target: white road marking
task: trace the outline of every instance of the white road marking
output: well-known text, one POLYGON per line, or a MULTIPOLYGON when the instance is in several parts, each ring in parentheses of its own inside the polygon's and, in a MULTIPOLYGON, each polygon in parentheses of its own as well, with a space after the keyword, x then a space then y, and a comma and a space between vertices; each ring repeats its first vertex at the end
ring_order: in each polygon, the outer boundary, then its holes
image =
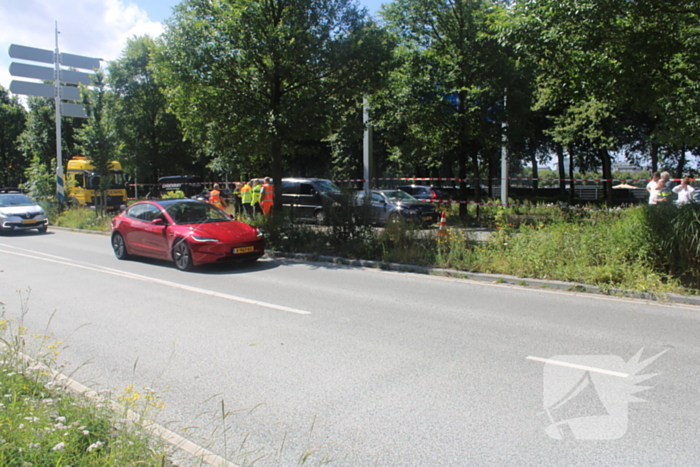
MULTIPOLYGON (((4 250, 0 250, 0 252, 23 257, 40 260, 111 275, 147 282, 153 283, 191 292, 258 306, 277 310, 302 315, 310 315, 311 312, 294 308, 233 295, 159 279, 107 268, 90 266, 73 262, 67 259, 52 255, 47 255, 40 253, 46 257, 12 251, 4 250)), ((0 244, 0 246, 9 246, 5 245, 0 244)))
POLYGON ((593 367, 566 362, 555 360, 543 358, 529 356, 525 359, 539 362, 577 369, 614 376, 618 377, 625 378, 629 377, 629 374, 610 370, 597 368, 593 367))

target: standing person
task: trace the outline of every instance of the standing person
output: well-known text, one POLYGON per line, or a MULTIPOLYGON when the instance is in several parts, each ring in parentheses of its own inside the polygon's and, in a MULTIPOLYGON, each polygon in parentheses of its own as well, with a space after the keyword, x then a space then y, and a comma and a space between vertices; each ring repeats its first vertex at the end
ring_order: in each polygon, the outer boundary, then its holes
POLYGON ((695 191, 694 187, 689 184, 689 177, 684 177, 681 182, 682 183, 671 190, 678 195, 677 205, 685 204, 691 202, 693 192, 695 191))
POLYGON ((266 217, 270 212, 274 203, 274 188, 270 181, 270 177, 265 177, 263 185, 262 184, 260 205, 263 213, 266 217))
POLYGON ((252 200, 252 190, 251 183, 247 182, 241 189, 241 200, 242 204, 246 217, 251 218, 253 217, 252 206, 251 204, 252 200))
POLYGON ((669 200, 672 193, 669 184, 670 176, 670 172, 665 171, 660 174, 660 179, 657 183, 655 191, 657 195, 656 202, 657 205, 660 202, 666 202, 669 200))
POLYGON ((237 217, 241 217, 243 213, 242 210, 241 192, 242 184, 241 182, 236 182, 234 186, 234 190, 232 194, 232 198, 234 210, 234 215, 237 217))
POLYGON ((656 187, 659 181, 660 177, 658 172, 654 172, 652 175, 652 179, 647 183, 646 189, 649 194, 649 199, 648 204, 655 204, 658 196, 658 192, 656 192, 656 187))
POLYGON ((257 215, 260 211, 260 200, 262 187, 258 179, 254 179, 253 182, 252 195, 252 199, 251 206, 252 204, 253 215, 257 215))
POLYGON ((212 190, 209 193, 209 197, 208 199, 209 203, 223 210, 224 208, 224 204, 221 195, 219 184, 215 183, 212 190))

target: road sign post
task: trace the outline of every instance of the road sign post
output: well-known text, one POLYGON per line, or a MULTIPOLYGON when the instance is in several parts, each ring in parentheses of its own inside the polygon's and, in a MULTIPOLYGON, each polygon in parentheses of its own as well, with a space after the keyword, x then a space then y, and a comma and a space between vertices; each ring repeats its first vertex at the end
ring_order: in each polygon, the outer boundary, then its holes
POLYGON ((38 79, 45 81, 53 81, 53 84, 39 83, 13 80, 10 85, 10 91, 16 94, 20 94, 50 98, 54 98, 56 111, 56 155, 57 159, 56 176, 57 197, 60 203, 64 203, 65 199, 62 157, 61 116, 88 118, 85 110, 81 105, 61 102, 65 100, 80 101, 80 93, 78 87, 68 86, 62 86, 62 82, 72 84, 82 84, 87 85, 91 84, 90 74, 71 70, 63 70, 62 66, 91 70, 100 68, 101 59, 59 52, 58 39, 59 32, 56 21, 55 34, 55 50, 53 51, 13 44, 9 47, 9 54, 11 58, 49 64, 53 64, 53 68, 17 63, 12 63, 10 67, 10 75, 15 76, 38 79))

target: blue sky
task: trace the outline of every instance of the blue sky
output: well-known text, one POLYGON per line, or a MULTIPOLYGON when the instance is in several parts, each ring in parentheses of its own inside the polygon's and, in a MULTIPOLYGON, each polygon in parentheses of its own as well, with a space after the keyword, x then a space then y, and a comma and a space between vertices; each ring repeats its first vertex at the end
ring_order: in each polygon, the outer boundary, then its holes
MULTIPOLYGON (((0 85, 8 89, 12 78, 9 73, 9 65, 14 60, 9 57, 8 51, 10 44, 14 44, 50 50, 55 49, 55 23, 58 22, 59 38, 59 48, 61 52, 113 60, 117 58, 130 37, 144 34, 159 35, 163 28, 163 21, 171 15, 172 8, 180 0, 0 0, 0 85)), ((384 0, 360 0, 360 4, 368 8, 372 14, 377 12, 384 0)), ((23 78, 13 78, 21 80, 31 80, 23 78)))

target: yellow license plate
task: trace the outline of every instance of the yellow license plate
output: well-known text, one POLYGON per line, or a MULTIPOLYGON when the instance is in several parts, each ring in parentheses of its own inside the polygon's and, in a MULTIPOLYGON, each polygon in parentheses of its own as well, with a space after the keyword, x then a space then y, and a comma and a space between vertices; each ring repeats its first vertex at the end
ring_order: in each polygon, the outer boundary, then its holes
POLYGON ((33 220, 23 220, 22 223, 25 224, 32 224, 36 222, 33 220))
POLYGON ((429 216, 425 216, 427 217, 423 217, 423 221, 429 221, 433 218, 429 216))
POLYGON ((236 254, 249 253, 254 251, 254 247, 253 246, 249 246, 247 247, 233 248, 233 254, 236 254))

